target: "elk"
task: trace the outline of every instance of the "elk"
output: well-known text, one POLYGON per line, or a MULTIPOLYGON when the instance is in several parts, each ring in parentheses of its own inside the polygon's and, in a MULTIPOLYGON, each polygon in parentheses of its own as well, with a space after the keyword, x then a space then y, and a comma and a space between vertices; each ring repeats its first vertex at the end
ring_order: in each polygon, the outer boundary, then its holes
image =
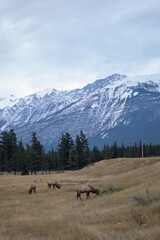
POLYGON ((76 188, 77 196, 77 201, 79 197, 81 201, 82 200, 81 195, 81 193, 86 193, 86 199, 90 199, 90 193, 96 194, 99 195, 99 189, 97 189, 91 186, 92 185, 88 185, 82 184, 84 185, 80 185, 76 188))
POLYGON ((51 188, 52 186, 54 190, 56 188, 60 189, 62 185, 62 181, 60 185, 57 181, 53 180, 54 181, 48 181, 48 188, 52 189, 51 188))
POLYGON ((28 191, 29 194, 32 194, 33 191, 36 195, 37 194, 36 189, 36 180, 34 180, 34 181, 31 185, 29 190, 28 191))

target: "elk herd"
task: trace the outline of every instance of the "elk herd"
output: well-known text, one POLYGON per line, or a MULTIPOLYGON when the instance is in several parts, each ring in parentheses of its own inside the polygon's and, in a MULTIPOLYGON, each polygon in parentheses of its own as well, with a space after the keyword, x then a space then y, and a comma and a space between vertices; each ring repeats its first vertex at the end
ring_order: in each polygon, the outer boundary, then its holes
MULTIPOLYGON (((81 184, 76 187, 76 191, 77 195, 76 196, 78 201, 79 198, 82 202, 81 194, 86 193, 86 199, 90 199, 90 193, 92 193, 98 195, 99 195, 100 190, 95 188, 90 185, 85 184, 81 184)), ((51 180, 47 182, 48 188, 49 189, 53 189, 51 188, 56 189, 54 188, 60 189, 62 185, 62 180, 61 183, 58 183, 58 182, 54 180, 51 180)), ((34 193, 37 194, 36 189, 36 185, 37 181, 35 179, 34 181, 31 185, 28 191, 29 195, 30 194, 34 193)), ((40 179, 40 180, 42 183, 44 182, 40 179)))

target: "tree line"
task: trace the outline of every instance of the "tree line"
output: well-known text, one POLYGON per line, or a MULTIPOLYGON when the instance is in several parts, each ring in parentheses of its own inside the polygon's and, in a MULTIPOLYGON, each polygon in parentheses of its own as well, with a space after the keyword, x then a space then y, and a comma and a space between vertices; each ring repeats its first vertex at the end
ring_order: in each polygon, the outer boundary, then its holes
MULTIPOLYGON (((59 139, 58 145, 56 150, 52 149, 46 152, 44 150, 43 146, 38 139, 35 132, 32 133, 31 140, 30 144, 23 145, 22 138, 18 141, 15 133, 13 129, 9 131, 5 131, 1 132, 0 137, 0 173, 7 172, 7 173, 14 172, 14 174, 21 173, 22 175, 35 174, 39 171, 43 173, 49 173, 56 170, 75 170, 83 168, 89 164, 97 162, 104 159, 110 159, 126 157, 142 157, 142 144, 140 140, 139 144, 136 143, 132 146, 124 146, 123 142, 120 147, 117 145, 116 140, 111 146, 108 144, 104 145, 102 150, 99 150, 97 146, 94 146, 93 149, 90 149, 87 138, 82 130, 79 132, 74 141, 69 132, 63 133, 59 139)), ((160 145, 147 144, 143 143, 143 157, 160 156, 160 145)))

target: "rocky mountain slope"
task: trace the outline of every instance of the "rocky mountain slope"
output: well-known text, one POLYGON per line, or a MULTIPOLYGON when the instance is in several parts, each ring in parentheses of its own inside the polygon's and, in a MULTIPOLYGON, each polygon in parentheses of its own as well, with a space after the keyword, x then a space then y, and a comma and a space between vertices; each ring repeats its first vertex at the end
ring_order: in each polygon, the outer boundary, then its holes
POLYGON ((38 137, 43 145, 48 148, 56 144, 62 132, 69 132, 74 138, 82 129, 88 138, 91 145, 103 146, 103 144, 112 143, 116 140, 119 143, 132 144, 142 138, 147 142, 160 143, 160 74, 144 76, 128 77, 118 74, 114 74, 104 79, 97 80, 93 83, 88 85, 81 89, 77 89, 70 91, 58 91, 54 89, 42 91, 19 99, 13 96, 10 100, 5 101, 0 99, 0 127, 1 131, 8 130, 12 128, 14 129, 18 137, 21 137, 25 143, 30 142, 32 132, 36 132, 38 137))

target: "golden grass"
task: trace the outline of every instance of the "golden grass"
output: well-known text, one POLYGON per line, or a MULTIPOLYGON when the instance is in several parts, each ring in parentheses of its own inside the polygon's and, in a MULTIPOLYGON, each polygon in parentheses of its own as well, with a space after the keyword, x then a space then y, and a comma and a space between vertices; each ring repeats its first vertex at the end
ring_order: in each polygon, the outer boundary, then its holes
POLYGON ((29 240, 48 240, 52 239, 59 240, 136 240, 160 240, 160 158, 145 158, 143 159, 121 159, 105 160, 78 171, 72 171, 40 175, 24 176, 4 175, 0 176, 0 240, 29 240), (77 201, 75 189, 78 183, 87 183, 92 185, 101 189, 100 196, 91 195, 90 200, 86 200, 84 195, 82 195, 83 201, 77 201), (53 190, 47 189, 47 181, 55 179, 59 181, 63 180, 62 188, 53 190), (37 194, 28 195, 28 190, 33 180, 37 179, 37 194), (111 185, 120 190, 109 195, 106 189, 111 185), (134 199, 136 196, 146 200, 145 205, 139 201, 134 199), (150 196, 153 201, 148 201, 150 196))

